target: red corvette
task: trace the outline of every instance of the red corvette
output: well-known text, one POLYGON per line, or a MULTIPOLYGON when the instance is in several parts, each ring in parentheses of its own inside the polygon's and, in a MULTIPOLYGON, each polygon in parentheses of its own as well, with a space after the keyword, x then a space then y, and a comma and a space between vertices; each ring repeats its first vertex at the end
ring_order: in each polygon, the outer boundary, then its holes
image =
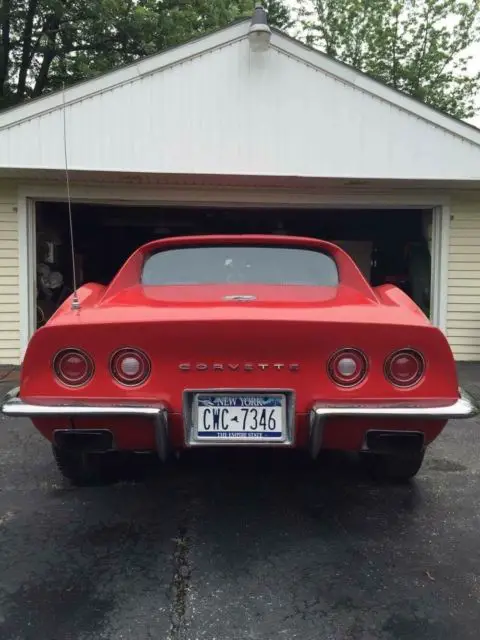
POLYGON ((306 450, 315 458, 322 449, 357 451, 377 479, 406 480, 418 473, 426 448, 440 433, 449 419, 468 418, 479 412, 475 403, 458 385, 454 358, 444 334, 432 325, 408 296, 391 284, 372 288, 348 254, 332 243, 301 237, 239 235, 171 238, 147 243, 132 254, 108 287, 88 283, 78 290, 78 306, 68 299, 46 325, 33 334, 23 362, 20 387, 9 393, 2 407, 5 415, 30 417, 38 430, 51 442, 60 471, 75 484, 100 478, 108 454, 114 451, 155 452, 165 461, 170 453, 189 447, 294 447, 306 450))

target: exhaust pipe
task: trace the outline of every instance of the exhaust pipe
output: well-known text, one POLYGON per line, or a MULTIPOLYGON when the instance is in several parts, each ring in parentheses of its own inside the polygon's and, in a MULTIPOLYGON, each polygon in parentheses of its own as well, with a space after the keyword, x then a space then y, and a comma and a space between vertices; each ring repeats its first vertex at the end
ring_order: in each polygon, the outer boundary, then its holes
POLYGON ((105 429, 89 430, 60 429, 54 431, 53 437, 55 445, 60 449, 77 452, 105 452, 113 449, 113 435, 111 431, 105 429))
POLYGON ((407 454, 421 452, 425 447, 423 432, 409 431, 393 431, 369 430, 366 434, 363 450, 368 452, 384 454, 407 454))

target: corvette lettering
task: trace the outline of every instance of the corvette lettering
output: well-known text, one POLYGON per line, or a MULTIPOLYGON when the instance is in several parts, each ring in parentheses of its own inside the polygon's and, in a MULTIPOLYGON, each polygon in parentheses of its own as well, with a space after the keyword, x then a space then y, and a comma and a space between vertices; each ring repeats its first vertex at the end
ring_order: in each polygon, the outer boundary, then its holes
POLYGON ((300 370, 300 365, 296 363, 287 364, 283 363, 215 363, 211 364, 203 363, 181 363, 178 368, 182 371, 195 371, 199 372, 208 371, 224 371, 238 372, 242 371, 247 372, 258 370, 264 371, 269 370, 286 370, 292 372, 296 372, 300 370))

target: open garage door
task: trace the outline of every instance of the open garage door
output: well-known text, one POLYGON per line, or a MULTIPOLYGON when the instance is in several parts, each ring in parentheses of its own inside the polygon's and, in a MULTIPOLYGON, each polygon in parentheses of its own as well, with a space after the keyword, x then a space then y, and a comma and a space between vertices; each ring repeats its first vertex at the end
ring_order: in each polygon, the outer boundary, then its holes
MULTIPOLYGON (((175 207, 145 206, 141 207, 80 204, 73 204, 75 250, 78 284, 92 281, 107 284, 135 248, 149 240, 176 235, 251 233, 274 233, 322 238, 339 244, 352 256, 370 283, 374 286, 385 283, 396 284, 412 297, 427 315, 431 315, 431 250, 432 211, 416 209, 395 210, 365 209, 352 210, 322 209, 175 207)), ((35 211, 37 288, 36 295, 36 326, 44 324, 62 301, 72 292, 73 282, 67 204, 58 202, 37 202, 35 211)))

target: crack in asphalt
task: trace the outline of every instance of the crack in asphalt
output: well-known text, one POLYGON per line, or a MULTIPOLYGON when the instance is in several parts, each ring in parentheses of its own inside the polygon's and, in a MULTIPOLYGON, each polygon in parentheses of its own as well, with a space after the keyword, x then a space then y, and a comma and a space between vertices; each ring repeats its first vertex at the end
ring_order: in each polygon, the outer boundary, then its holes
POLYGON ((189 541, 186 522, 179 527, 178 535, 175 541, 175 547, 173 555, 174 571, 170 592, 171 594, 171 628, 169 640, 184 640, 186 632, 186 620, 187 602, 190 584, 191 572, 189 557, 189 541))
POLYGON ((194 543, 198 506, 198 497, 195 493, 197 489, 196 485, 192 483, 193 478, 187 476, 179 489, 176 501, 182 505, 178 520, 177 534, 173 540, 175 544, 172 556, 173 566, 173 574, 168 594, 170 605, 170 629, 168 640, 186 640, 187 636, 190 609, 192 565, 192 551, 194 543))

